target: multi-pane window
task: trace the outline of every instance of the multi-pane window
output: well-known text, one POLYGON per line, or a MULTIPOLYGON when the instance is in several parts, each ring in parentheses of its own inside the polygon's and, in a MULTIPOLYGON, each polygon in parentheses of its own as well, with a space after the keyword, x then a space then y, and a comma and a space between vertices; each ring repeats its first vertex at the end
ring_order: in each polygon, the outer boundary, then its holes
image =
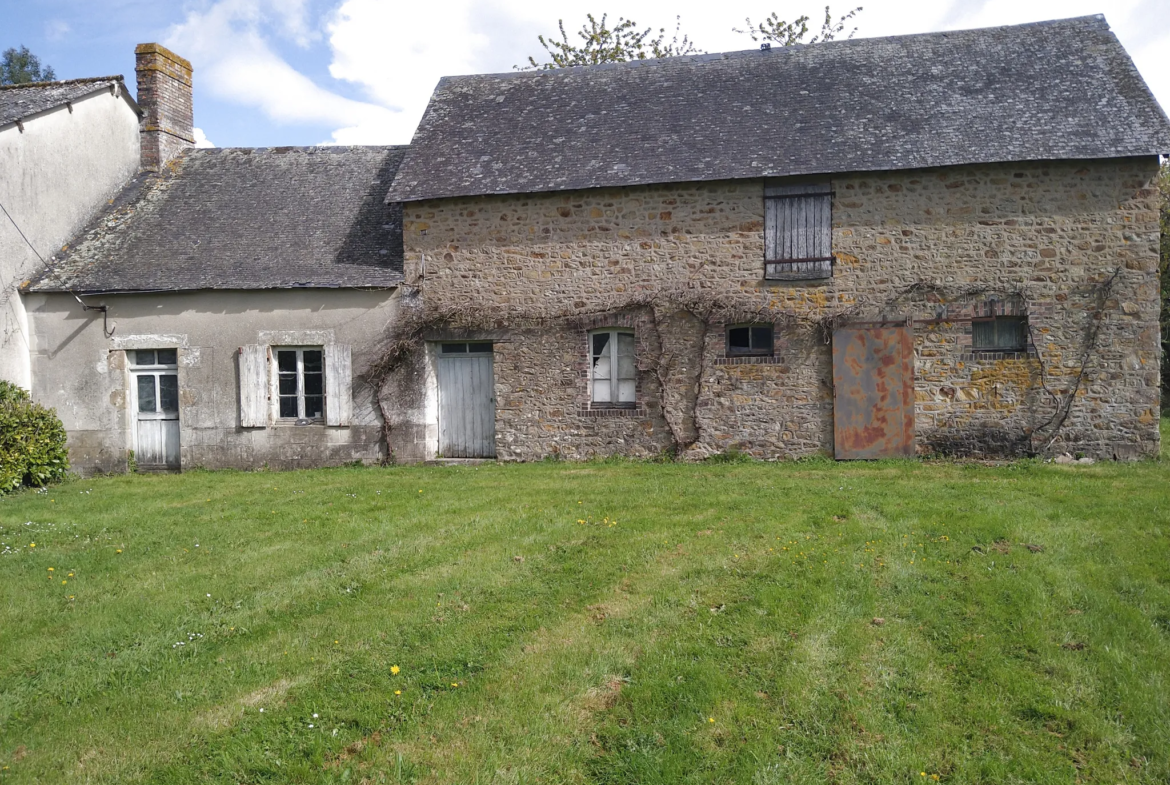
POLYGON ((129 352, 137 392, 137 409, 140 414, 156 413, 161 414, 178 413, 177 349, 159 349, 157 350, 136 350, 129 352))
POLYGON ((323 350, 318 347, 303 348, 278 348, 274 350, 277 372, 278 416, 283 419, 321 419, 324 411, 324 375, 323 350))
POLYGON ((995 316, 990 318, 976 319, 972 322, 972 349, 978 351, 991 351, 998 352, 1021 351, 1026 350, 1028 335, 1026 319, 1021 316, 995 316))
POLYGON ((591 360, 591 399, 594 406, 603 407, 634 407, 636 403, 635 337, 633 331, 609 329, 590 332, 591 360))
POLYGON ((765 185, 765 278, 772 280, 829 279, 832 275, 832 195, 828 182, 811 184, 765 185))
POLYGON ((467 354, 490 354, 493 350, 493 344, 490 342, 458 342, 456 343, 442 343, 440 352, 444 355, 467 354))
POLYGON ((773 327, 769 325, 748 325, 746 326, 735 326, 727 328, 727 352, 729 356, 769 356, 773 354, 773 327))

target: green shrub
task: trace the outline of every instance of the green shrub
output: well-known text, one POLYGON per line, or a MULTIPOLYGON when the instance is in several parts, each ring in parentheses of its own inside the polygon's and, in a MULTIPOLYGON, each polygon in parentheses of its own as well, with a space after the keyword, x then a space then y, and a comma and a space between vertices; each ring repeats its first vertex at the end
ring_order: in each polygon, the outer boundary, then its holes
POLYGON ((0 494, 7 493, 23 485, 38 487, 63 479, 68 469, 68 460, 65 429, 54 411, 32 402, 29 394, 17 385, 0 380, 0 494))

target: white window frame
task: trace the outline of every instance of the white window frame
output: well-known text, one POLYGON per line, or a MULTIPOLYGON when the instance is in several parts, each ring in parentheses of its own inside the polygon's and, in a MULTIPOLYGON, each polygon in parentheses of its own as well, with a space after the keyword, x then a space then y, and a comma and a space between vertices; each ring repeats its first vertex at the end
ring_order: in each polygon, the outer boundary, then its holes
POLYGON ((325 350, 325 346, 272 346, 270 350, 272 366, 271 381, 272 388, 271 395, 273 413, 277 422, 290 423, 310 422, 316 424, 325 422, 327 388, 325 350), (306 416, 304 369, 304 355, 305 351, 315 351, 321 354, 321 413, 310 417, 306 416), (296 352, 296 375, 297 387, 296 391, 297 409, 297 416, 282 416, 280 406, 282 397, 292 397, 280 394, 280 380, 281 374, 279 358, 279 352, 296 352))
POLYGON ((592 408, 637 408, 637 369, 636 364, 637 348, 635 330, 628 328, 606 328, 588 332, 590 404, 592 408), (625 335, 631 338, 630 371, 628 376, 621 376, 621 367, 619 351, 619 336, 625 335), (609 339, 600 355, 595 353, 595 340, 598 335, 609 335, 609 339), (598 378, 598 365, 601 360, 607 361, 608 375, 598 378), (622 382, 628 383, 627 394, 628 400, 622 400, 622 382))
POLYGON ((177 349, 172 347, 163 347, 160 351, 174 351, 176 355, 176 363, 157 363, 157 354, 160 349, 139 349, 127 350, 127 363, 131 376, 132 405, 131 409, 132 415, 136 421, 139 414, 156 414, 164 417, 171 415, 178 416, 178 372, 177 349), (155 406, 155 412, 140 412, 138 377, 148 377, 153 378, 155 406), (176 377, 176 408, 172 410, 163 410, 162 405, 162 385, 160 379, 163 375, 176 377), (138 351, 150 351, 155 353, 156 362, 151 364, 138 364, 138 351))

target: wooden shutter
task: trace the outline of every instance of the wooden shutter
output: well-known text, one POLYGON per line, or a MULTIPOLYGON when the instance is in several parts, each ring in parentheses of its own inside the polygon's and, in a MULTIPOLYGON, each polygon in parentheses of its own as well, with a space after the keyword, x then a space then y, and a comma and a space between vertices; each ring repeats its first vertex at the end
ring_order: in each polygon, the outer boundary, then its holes
POLYGON ((267 347, 258 344, 242 346, 239 352, 239 390, 241 427, 265 428, 268 423, 268 396, 269 388, 267 347))
POLYGON ((766 278, 774 279, 824 278, 832 276, 832 196, 829 185, 824 183, 782 186, 765 185, 765 246, 766 278))
POLYGON ((330 426, 350 426, 352 418, 352 378, 351 349, 349 345, 329 344, 324 347, 325 357, 325 408, 326 424, 330 426))

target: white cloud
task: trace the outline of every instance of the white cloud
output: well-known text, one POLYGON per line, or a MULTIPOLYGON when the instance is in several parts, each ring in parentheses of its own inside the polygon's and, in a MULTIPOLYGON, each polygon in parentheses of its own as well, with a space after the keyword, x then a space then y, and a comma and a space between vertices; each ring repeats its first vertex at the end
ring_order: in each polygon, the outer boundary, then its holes
POLYGON ((44 34, 46 39, 52 41, 58 41, 64 39, 71 31, 71 27, 66 21, 59 19, 51 19, 44 24, 44 34))
POLYGON ((491 41, 488 35, 472 27, 474 0, 443 0, 437 4, 391 4, 377 0, 349 0, 341 6, 328 24, 329 40, 334 56, 329 70, 333 77, 360 85, 380 104, 398 109, 388 129, 387 142, 408 143, 440 76, 476 72, 491 41))
POLYGON ((273 50, 266 36, 274 22, 277 33, 301 46, 307 45, 319 32, 313 31, 308 22, 304 2, 281 2, 277 0, 222 0, 203 12, 191 12, 184 21, 170 30, 165 40, 166 45, 182 53, 197 66, 202 86, 215 96, 242 105, 254 107, 276 122, 334 125, 334 141, 350 144, 377 143, 385 140, 395 113, 385 107, 342 97, 319 86, 294 68, 273 50))
POLYGON ((194 145, 195 148, 213 148, 217 146, 214 143, 208 139, 203 129, 196 127, 193 130, 193 134, 195 142, 194 145))
MULTIPOLYGON (((752 0, 739 6, 684 0, 668 5, 660 0, 626 0, 614 9, 592 0, 564 0, 554 6, 542 0, 498 0, 491 5, 473 0, 435 0, 421 5, 379 0, 343 0, 320 29, 310 17, 307 0, 220 0, 173 28, 166 42, 195 61, 206 88, 219 97, 256 108, 277 122, 323 124, 333 128, 331 141, 344 144, 408 143, 438 80, 445 75, 507 71, 541 52, 536 35, 556 32, 558 19, 564 19, 571 39, 589 11, 632 18, 645 25, 673 27, 676 13, 696 44, 711 52, 755 47, 749 37, 732 32, 747 16, 763 20, 775 7, 772 0, 752 0), (331 51, 330 76, 361 89, 368 101, 352 100, 312 81, 278 54, 270 43, 277 37, 305 47, 325 35, 331 51)), ((859 0, 866 8, 856 19, 859 36, 891 35, 1028 22, 1096 13, 1098 0, 859 0)), ((1162 104, 1170 106, 1170 4, 1162 0, 1112 0, 1108 20, 1162 104)), ((795 7, 811 15, 816 25, 822 4, 810 1, 795 7)), ((835 6, 838 13, 848 10, 850 2, 835 6)))

